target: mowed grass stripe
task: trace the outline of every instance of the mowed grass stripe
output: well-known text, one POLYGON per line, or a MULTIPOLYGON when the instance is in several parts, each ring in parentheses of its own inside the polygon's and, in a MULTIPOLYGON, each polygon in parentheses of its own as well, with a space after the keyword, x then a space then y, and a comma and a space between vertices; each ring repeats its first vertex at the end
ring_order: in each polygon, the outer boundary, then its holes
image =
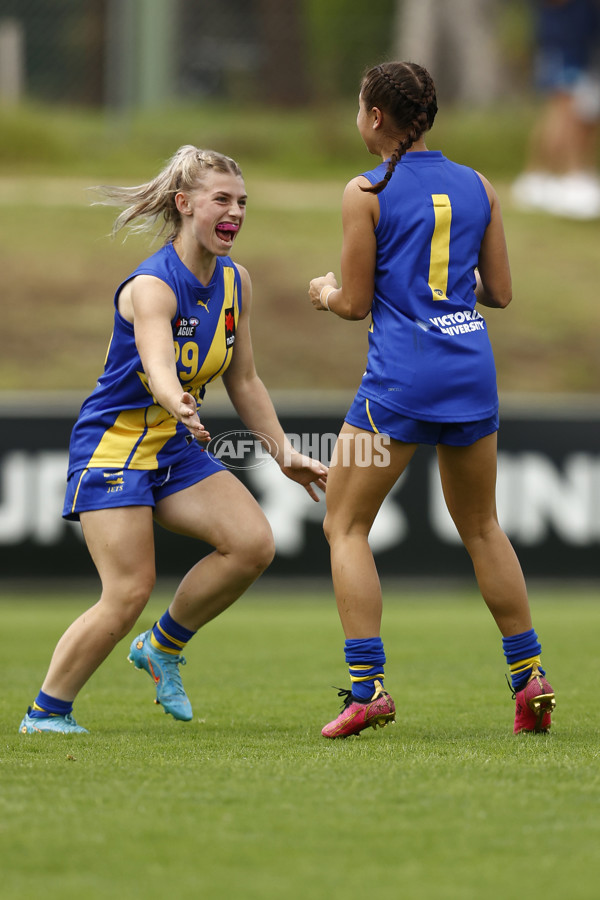
MULTIPOLYGON (((595 594, 571 590, 533 593, 534 620, 544 646, 543 659, 559 699, 551 736, 511 736, 513 704, 506 684, 500 641, 490 617, 476 593, 386 592, 384 621, 389 689, 398 707, 397 724, 344 741, 325 741, 319 728, 336 713, 339 700, 330 685, 346 686, 342 634, 330 593, 264 595, 257 589, 208 627, 189 644, 183 678, 194 706, 194 722, 176 723, 153 704, 150 679, 126 663, 128 641, 123 642, 85 688, 76 704, 77 719, 92 730, 88 737, 20 736, 16 729, 44 674, 54 640, 92 597, 78 601, 18 595, 0 600, 4 625, 0 823, 3 897, 161 897, 172 890, 217 898, 334 898, 373 892, 379 897, 455 900, 504 897, 525 884, 549 899, 597 897, 600 781, 598 774, 598 712, 593 700, 597 674, 595 657, 600 611, 595 594)), ((154 600, 139 624, 147 628, 169 601, 167 595, 154 600)))

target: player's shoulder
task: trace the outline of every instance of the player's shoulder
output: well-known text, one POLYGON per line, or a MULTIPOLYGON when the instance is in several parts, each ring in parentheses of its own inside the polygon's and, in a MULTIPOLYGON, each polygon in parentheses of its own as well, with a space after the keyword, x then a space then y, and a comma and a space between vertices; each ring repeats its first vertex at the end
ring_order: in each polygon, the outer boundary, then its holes
POLYGON ((224 265, 227 265, 237 272, 243 283, 244 282, 250 282, 250 275, 248 271, 244 266, 237 262, 235 262, 229 258, 224 261, 224 265))
POLYGON ((345 187, 344 191, 354 191, 358 189, 370 186, 373 182, 367 177, 367 173, 363 173, 355 176, 348 181, 345 187))
POLYGON ((495 189, 489 179, 481 173, 475 170, 473 170, 475 174, 480 182, 486 194, 491 208, 498 200, 497 194, 495 189))
POLYGON ((247 269, 242 265, 227 258, 227 260, 237 275, 237 279, 241 292, 242 308, 248 310, 251 302, 252 294, 252 284, 250 275, 247 269))
POLYGON ((379 203, 377 195, 368 190, 377 181, 372 181, 364 174, 360 174, 351 179, 345 186, 342 201, 342 208, 344 215, 351 215, 370 212, 374 213, 378 211, 379 207, 379 203))

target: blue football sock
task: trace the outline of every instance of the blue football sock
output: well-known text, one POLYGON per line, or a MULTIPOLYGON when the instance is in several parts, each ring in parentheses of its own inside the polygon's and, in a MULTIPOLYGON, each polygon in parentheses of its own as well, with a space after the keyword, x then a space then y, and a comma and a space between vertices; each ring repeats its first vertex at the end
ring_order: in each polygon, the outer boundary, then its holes
POLYGON ((346 639, 345 644, 345 658, 349 668, 349 673, 352 684, 352 695, 358 700, 364 702, 370 700, 375 692, 375 678, 383 684, 384 676, 384 666, 386 659, 382 639, 378 637, 363 639, 346 639))
POLYGON ((52 716, 65 716, 71 713, 73 708, 73 701, 63 701, 47 694, 40 690, 29 712, 29 716, 33 718, 44 718, 52 716))
POLYGON ((531 675, 534 665, 538 668, 541 674, 545 676, 545 672, 540 665, 541 646, 534 628, 520 634, 508 637, 502 639, 504 653, 509 666, 513 690, 517 691, 524 687, 531 675))
POLYGON ((190 630, 175 622, 167 610, 157 622, 153 626, 150 642, 154 648, 173 655, 179 655, 186 644, 196 632, 190 630))

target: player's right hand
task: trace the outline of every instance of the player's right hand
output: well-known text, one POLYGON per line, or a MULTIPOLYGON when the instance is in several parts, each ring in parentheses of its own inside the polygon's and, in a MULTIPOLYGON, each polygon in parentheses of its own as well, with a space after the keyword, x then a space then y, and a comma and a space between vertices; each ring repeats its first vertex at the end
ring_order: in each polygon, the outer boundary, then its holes
POLYGON ((199 416, 196 402, 192 395, 187 392, 183 392, 181 399, 177 417, 188 429, 193 438, 203 443, 210 441, 210 434, 205 428, 201 422, 199 416))

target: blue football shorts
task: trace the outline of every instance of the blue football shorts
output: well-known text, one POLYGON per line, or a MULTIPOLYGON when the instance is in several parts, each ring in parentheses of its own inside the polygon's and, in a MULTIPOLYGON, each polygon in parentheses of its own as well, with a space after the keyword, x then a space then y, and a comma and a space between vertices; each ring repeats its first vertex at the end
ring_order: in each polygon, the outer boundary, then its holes
POLYGON ((73 472, 68 479, 63 514, 64 519, 75 521, 79 519, 79 514, 85 511, 132 506, 149 506, 154 508, 158 501, 169 495, 185 489, 217 472, 226 471, 226 466, 194 441, 181 458, 169 466, 152 470, 144 470, 109 468, 87 468, 73 472))
POLYGON ((408 443, 436 445, 441 444, 453 446, 468 446, 499 429, 499 417, 498 413, 486 419, 463 422, 436 422, 411 418, 390 410, 374 401, 357 395, 345 419, 348 424, 367 431, 389 435, 392 439, 408 443))

